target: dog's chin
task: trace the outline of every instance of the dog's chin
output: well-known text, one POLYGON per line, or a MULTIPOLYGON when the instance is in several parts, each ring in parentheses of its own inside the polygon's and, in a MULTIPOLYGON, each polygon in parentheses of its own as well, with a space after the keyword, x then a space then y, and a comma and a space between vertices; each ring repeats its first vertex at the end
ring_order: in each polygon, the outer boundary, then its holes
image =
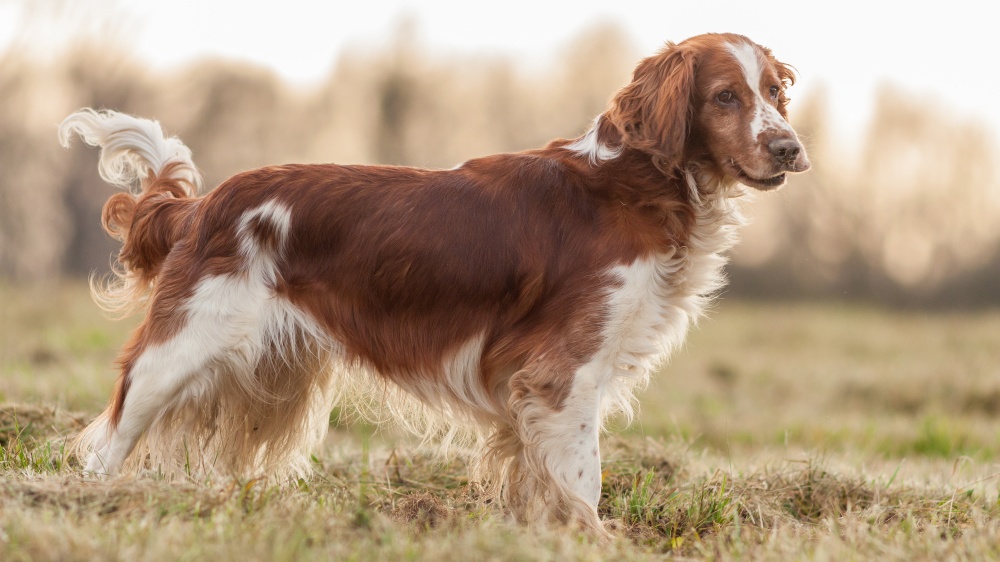
POLYGON ((742 169, 737 167, 733 171, 732 176, 737 182, 760 191, 768 191, 777 189, 786 183, 786 173, 783 172, 773 176, 761 178, 752 176, 742 169))

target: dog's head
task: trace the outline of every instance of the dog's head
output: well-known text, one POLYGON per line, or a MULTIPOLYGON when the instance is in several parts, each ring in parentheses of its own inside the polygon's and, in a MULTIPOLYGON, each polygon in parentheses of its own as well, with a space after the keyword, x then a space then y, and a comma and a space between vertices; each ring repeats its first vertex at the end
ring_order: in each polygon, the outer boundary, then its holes
POLYGON ((665 171, 673 172, 691 162, 720 179, 739 182, 763 191, 782 186, 787 172, 802 172, 811 167, 807 155, 787 119, 785 90, 794 82, 794 74, 789 66, 778 61, 769 50, 740 35, 728 34, 708 34, 694 37, 676 45, 670 43, 660 54, 642 60, 635 70, 632 82, 616 95, 606 116, 621 136, 623 144, 650 153, 665 171))

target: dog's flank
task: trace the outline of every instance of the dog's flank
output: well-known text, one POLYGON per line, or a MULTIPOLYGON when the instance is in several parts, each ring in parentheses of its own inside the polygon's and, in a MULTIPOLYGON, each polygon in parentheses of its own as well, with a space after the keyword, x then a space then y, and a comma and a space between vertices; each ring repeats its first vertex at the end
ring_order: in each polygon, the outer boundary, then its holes
POLYGON ((633 79, 582 137, 523 152, 474 159, 451 171, 377 166, 295 165, 268 167, 237 174, 203 197, 196 194, 200 179, 185 147, 150 121, 112 112, 81 111, 68 117, 59 132, 65 144, 71 131, 102 147, 102 174, 115 184, 140 187, 111 197, 104 210, 105 229, 122 240, 117 282, 94 293, 112 312, 148 307, 145 319, 122 350, 120 378, 108 408, 78 441, 89 473, 116 474, 125 467, 276 476, 306 472, 310 450, 325 436, 330 409, 344 399, 399 421, 434 441, 470 445, 473 474, 521 520, 575 521, 601 534, 599 435, 609 415, 633 416, 634 392, 673 350, 723 282, 724 252, 735 243, 741 183, 770 190, 810 164, 785 118, 784 90, 792 76, 767 50, 738 35, 707 35, 689 39, 639 63, 633 79))

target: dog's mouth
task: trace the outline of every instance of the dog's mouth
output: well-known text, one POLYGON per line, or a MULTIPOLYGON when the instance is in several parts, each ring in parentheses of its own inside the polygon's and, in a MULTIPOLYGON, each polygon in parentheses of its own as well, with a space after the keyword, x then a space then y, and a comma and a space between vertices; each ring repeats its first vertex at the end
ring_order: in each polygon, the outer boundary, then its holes
POLYGON ((737 168, 737 181, 751 187, 762 190, 768 190, 777 188, 783 185, 786 180, 786 174, 782 173, 772 177, 762 179, 753 177, 748 174, 741 168, 737 168))

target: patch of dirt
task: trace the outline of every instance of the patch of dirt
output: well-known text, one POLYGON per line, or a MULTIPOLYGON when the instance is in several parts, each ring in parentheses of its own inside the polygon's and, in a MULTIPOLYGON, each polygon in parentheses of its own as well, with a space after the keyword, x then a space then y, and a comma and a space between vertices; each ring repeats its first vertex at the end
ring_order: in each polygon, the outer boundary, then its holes
POLYGON ((390 515, 393 519, 413 524, 425 528, 436 528, 453 517, 455 510, 449 507, 446 502, 430 493, 426 492, 420 492, 403 497, 397 501, 395 507, 391 510, 390 515))
POLYGON ((0 484, 0 498, 10 503, 16 503, 29 508, 51 507, 66 513, 92 513, 104 516, 114 515, 127 518, 149 513, 152 506, 157 506, 161 515, 170 513, 185 517, 206 517, 219 505, 227 501, 230 495, 219 489, 205 489, 191 485, 143 480, 113 481, 109 482, 88 480, 74 475, 43 480, 23 481, 12 480, 0 484))
POLYGON ((88 421, 88 416, 84 414, 62 410, 56 407, 44 407, 15 404, 0 404, 0 446, 6 446, 13 438, 18 437, 22 440, 29 438, 39 440, 51 439, 69 436, 83 429, 88 421))

